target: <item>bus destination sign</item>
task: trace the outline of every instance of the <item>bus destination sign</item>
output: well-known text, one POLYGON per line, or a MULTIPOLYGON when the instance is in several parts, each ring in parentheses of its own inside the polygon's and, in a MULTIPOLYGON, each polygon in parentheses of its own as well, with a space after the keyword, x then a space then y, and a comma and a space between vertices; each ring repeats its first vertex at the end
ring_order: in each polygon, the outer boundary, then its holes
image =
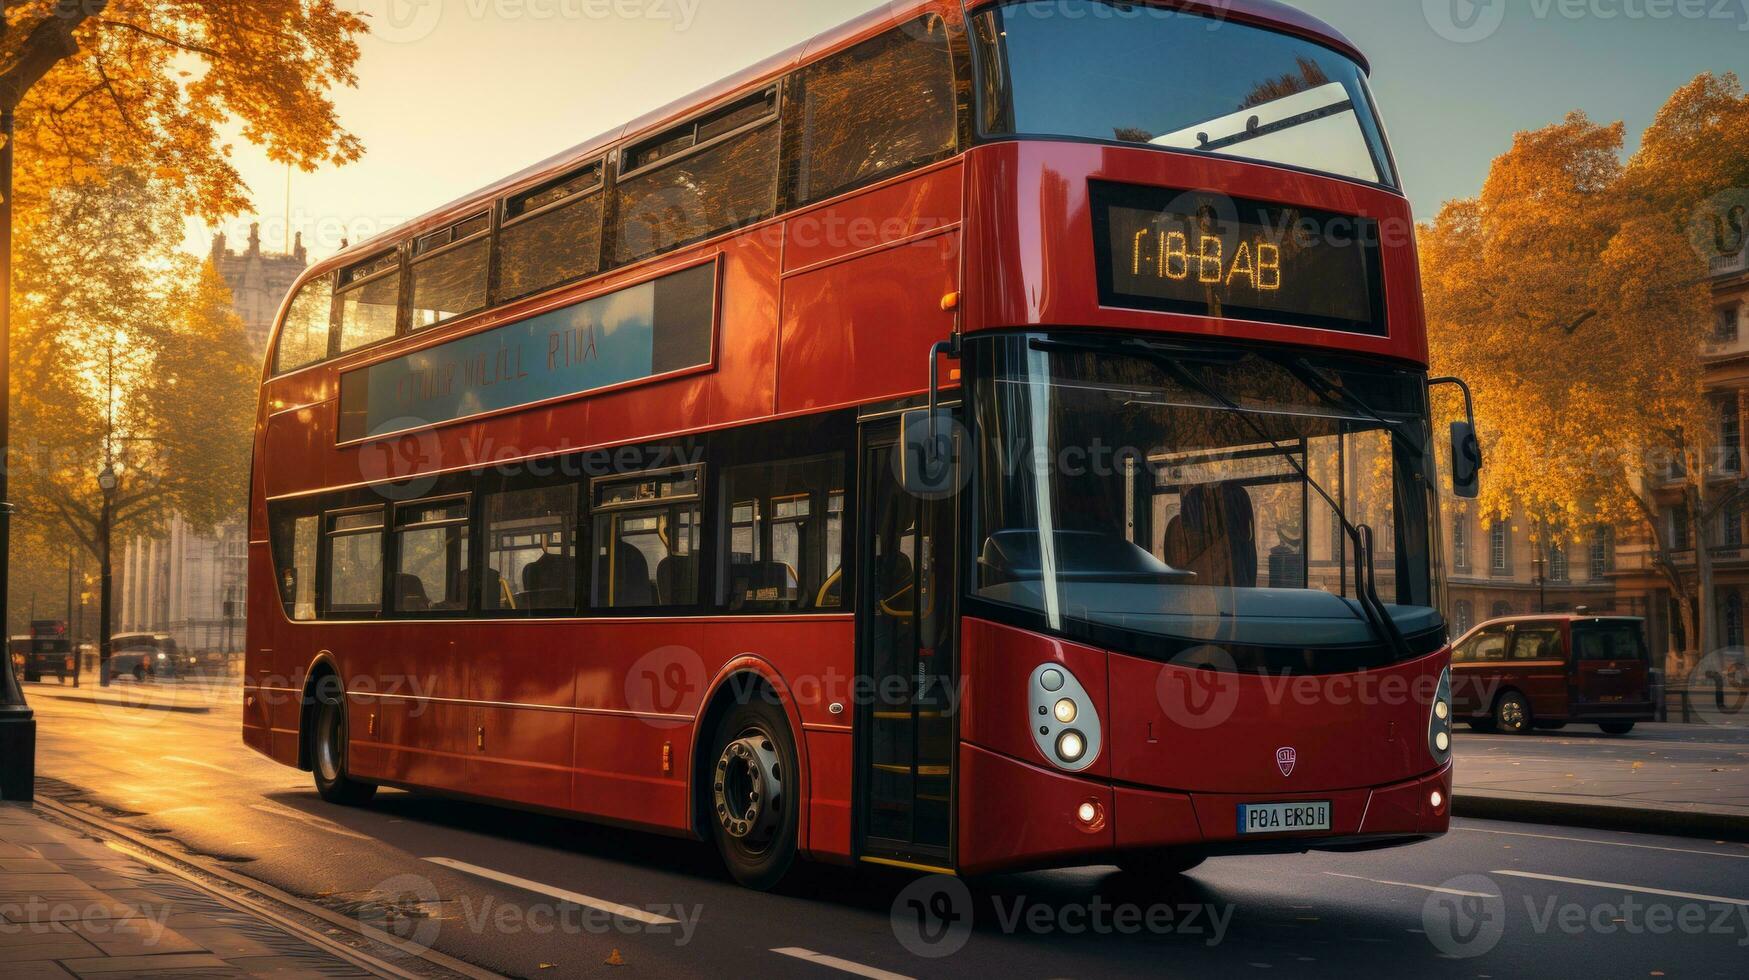
POLYGON ((1092 186, 1093 219, 1102 305, 1230 319, 1249 320, 1386 336, 1377 222, 1370 219, 1232 198, 1213 193, 1095 182, 1092 186))

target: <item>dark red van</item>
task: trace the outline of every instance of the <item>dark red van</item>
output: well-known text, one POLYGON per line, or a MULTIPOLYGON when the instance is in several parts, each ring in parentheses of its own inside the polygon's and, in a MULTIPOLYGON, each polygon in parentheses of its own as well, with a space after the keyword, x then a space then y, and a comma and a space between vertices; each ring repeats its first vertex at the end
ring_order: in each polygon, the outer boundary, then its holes
POLYGON ((1535 728, 1556 730, 1570 723, 1597 723, 1608 735, 1628 734, 1637 722, 1655 719, 1649 655, 1642 618, 1554 615, 1495 620, 1482 624, 1465 635, 1454 647, 1452 670, 1454 713, 1476 730, 1524 734, 1535 728))

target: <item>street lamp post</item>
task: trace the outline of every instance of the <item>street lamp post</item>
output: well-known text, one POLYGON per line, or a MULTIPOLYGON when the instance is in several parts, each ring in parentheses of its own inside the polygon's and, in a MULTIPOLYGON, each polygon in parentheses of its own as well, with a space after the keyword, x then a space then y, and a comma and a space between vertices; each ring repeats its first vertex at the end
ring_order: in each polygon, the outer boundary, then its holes
POLYGON ((1533 559, 1533 565, 1536 570, 1536 581, 1539 596, 1538 607, 1538 614, 1546 614, 1546 593, 1548 558, 1545 553, 1533 559))
POLYGON ((100 574, 99 643, 100 685, 107 688, 111 681, 111 617, 113 580, 112 572, 111 536, 113 521, 114 499, 119 480, 113 464, 107 463, 97 477, 102 496, 102 503, 99 522, 100 574))
MULTIPOLYGON (((0 222, 0 636, 9 636, 9 526, 12 507, 8 499, 10 360, 10 321, 13 197, 14 115, 9 107, 0 111, 0 222)), ((4 669, 0 671, 0 799, 28 801, 33 798, 36 722, 13 668, 9 642, 4 669)))

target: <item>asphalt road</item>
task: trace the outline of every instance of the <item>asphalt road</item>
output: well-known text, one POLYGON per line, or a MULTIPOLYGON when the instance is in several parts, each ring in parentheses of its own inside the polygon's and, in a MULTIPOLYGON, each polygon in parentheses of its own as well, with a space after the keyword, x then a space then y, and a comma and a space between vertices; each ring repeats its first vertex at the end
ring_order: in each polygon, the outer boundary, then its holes
POLYGON ((1749 845, 1461 819, 1443 840, 1383 852, 1215 859, 1175 882, 1140 882, 1106 867, 959 881, 844 869, 820 869, 779 894, 751 893, 729 882, 705 845, 388 791, 367 809, 348 810, 321 803, 304 773, 276 766, 241 746, 235 697, 201 713, 84 704, 33 686, 30 692, 40 723, 38 770, 43 793, 152 835, 167 850, 201 857, 489 969, 512 976, 945 976, 966 974, 1041 977, 1140 975, 1368 975, 1648 977, 1741 976, 1749 957, 1749 845))

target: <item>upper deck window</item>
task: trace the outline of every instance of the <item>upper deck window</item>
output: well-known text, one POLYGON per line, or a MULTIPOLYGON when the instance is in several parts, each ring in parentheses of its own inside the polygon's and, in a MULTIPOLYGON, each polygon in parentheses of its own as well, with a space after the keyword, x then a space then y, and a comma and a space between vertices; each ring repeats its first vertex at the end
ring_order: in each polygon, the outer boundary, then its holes
POLYGON ((1278 164, 1389 186, 1397 182, 1363 72, 1352 60, 1310 41, 1187 12, 1112 0, 1023 0, 988 9, 973 18, 979 61, 979 128, 985 136, 1054 136, 1132 144, 1278 164))
POLYGON ((290 304, 279 336, 275 358, 274 373, 284 373, 324 359, 329 353, 332 314, 333 282, 332 276, 322 276, 304 284, 290 304))
POLYGON ((397 330, 400 287, 400 264, 398 252, 388 252, 349 267, 342 272, 338 291, 340 298, 340 328, 338 353, 344 353, 394 336, 397 330))
POLYGON ((776 211, 780 142, 776 86, 630 147, 624 155, 624 174, 617 182, 619 200, 614 253, 615 264, 627 263, 768 217, 776 211))
POLYGON ((600 160, 506 199, 500 235, 500 277, 498 300, 514 299, 599 272, 603 208, 603 166, 600 160))
POLYGON ((905 170, 931 163, 953 153, 957 142, 955 79, 946 28, 940 17, 932 15, 889 32, 804 69, 800 75, 799 137, 794 168, 794 202, 799 205, 821 200, 905 170))
POLYGON ((486 306, 489 268, 490 222, 488 215, 480 214, 415 240, 411 270, 412 284, 412 326, 416 331, 480 309, 486 306))

